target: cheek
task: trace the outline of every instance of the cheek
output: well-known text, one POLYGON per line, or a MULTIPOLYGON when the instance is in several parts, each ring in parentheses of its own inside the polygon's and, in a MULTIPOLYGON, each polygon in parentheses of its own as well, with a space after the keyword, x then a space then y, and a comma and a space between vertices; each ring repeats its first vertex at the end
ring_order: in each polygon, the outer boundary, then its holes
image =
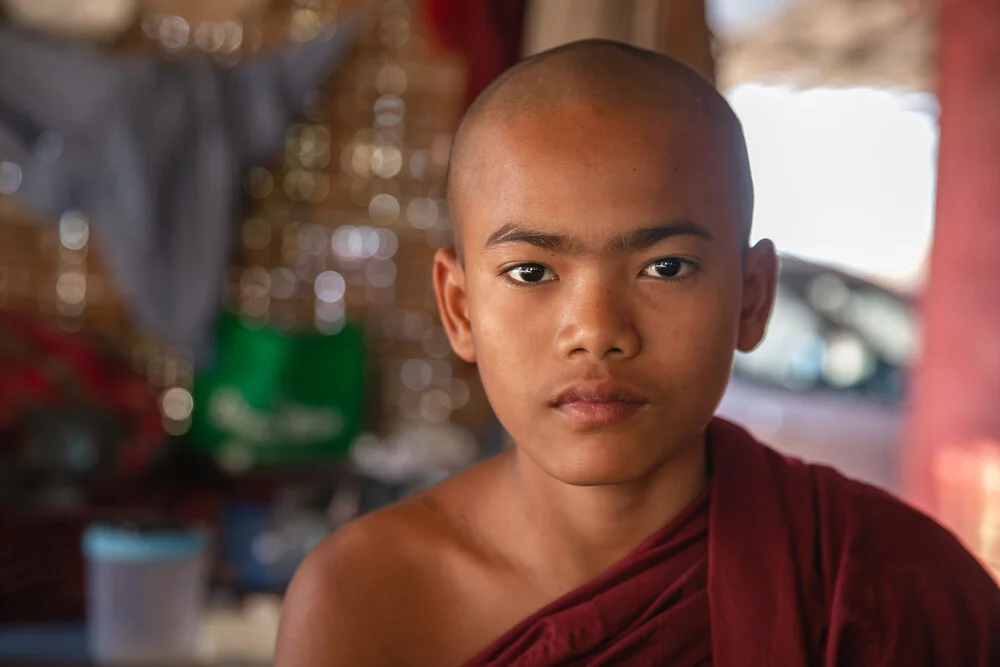
POLYGON ((488 299, 486 307, 470 313, 473 333, 477 338, 477 344, 488 344, 492 350, 500 349, 502 355, 504 350, 528 348, 531 341, 544 333, 547 327, 546 319, 551 319, 553 314, 542 308, 525 307, 527 304, 511 303, 511 299, 502 298, 488 299))
POLYGON ((551 335, 551 328, 555 323, 556 315, 544 294, 523 292, 504 286, 491 277, 483 277, 469 292, 469 308, 470 324, 477 349, 486 350, 504 359, 504 363, 522 358, 525 352, 533 350, 537 353, 540 339, 551 335))
POLYGON ((713 386, 720 377, 724 383, 729 374, 739 329, 739 303, 725 291, 714 289, 697 289, 670 301, 662 297, 654 302, 645 301, 636 318, 643 344, 643 352, 652 368, 663 369, 665 378, 672 377, 678 386, 674 390, 686 390, 713 386))
POLYGON ((531 305, 527 296, 519 293, 508 294, 499 290, 481 294, 470 303, 470 320, 479 370, 484 386, 494 402, 519 403, 533 400, 530 388, 545 384, 540 377, 550 365, 553 318, 551 310, 537 304, 531 305))

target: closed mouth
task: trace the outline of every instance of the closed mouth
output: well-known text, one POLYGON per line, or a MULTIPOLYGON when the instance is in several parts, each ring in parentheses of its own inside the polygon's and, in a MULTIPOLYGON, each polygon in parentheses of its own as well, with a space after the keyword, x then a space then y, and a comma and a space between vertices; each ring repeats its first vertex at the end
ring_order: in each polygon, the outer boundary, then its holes
POLYGON ((574 403, 597 404, 625 404, 635 406, 645 405, 649 402, 644 396, 620 383, 612 380, 583 380, 575 383, 561 391, 551 403, 554 408, 574 403))

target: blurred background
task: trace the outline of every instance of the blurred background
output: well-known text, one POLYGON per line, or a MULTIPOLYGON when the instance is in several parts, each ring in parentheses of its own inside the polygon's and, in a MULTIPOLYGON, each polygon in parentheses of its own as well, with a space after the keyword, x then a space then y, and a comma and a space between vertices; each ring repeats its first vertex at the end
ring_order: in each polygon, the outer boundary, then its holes
POLYGON ((1000 92, 999 50, 982 26, 1000 26, 1000 9, 979 0, 453 0, 0 0, 0 664, 66 664, 179 656, 212 664, 269 664, 283 591, 303 555, 335 527, 413 492, 508 445, 471 367, 453 358, 437 318, 430 280, 431 254, 450 240, 443 183, 452 131, 468 103, 496 75, 525 56, 577 38, 608 37, 667 52, 714 79, 744 123, 756 185, 755 236, 773 238, 783 255, 779 295, 768 338, 757 351, 740 357, 720 411, 783 451, 824 463, 901 495, 949 525, 987 563, 1000 572, 1000 344, 1000 176, 1000 128, 987 101, 1000 92))

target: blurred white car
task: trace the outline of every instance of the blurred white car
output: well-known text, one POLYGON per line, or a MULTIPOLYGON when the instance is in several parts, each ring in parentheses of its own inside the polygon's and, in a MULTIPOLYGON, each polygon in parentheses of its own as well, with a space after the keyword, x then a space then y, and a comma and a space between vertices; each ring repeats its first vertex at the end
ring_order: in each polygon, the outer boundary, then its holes
POLYGON ((907 369, 916 352, 918 332, 912 303, 906 297, 837 270, 783 256, 775 308, 765 341, 754 352, 736 357, 732 381, 719 409, 720 415, 738 423, 775 448, 807 460, 829 464, 850 476, 895 491, 899 489, 899 449, 905 413, 907 369))

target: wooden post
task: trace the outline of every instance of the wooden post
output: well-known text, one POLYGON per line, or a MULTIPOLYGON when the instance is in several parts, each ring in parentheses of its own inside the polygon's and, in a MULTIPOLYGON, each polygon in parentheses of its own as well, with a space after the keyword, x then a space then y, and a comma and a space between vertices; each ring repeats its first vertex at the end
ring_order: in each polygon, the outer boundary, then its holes
POLYGON ((993 0, 939 0, 939 94, 942 108, 936 224, 929 279, 923 303, 924 353, 914 380, 908 437, 904 450, 905 489, 909 499, 953 528, 979 555, 995 567, 1000 565, 1000 401, 1000 114, 1000 39, 1000 4, 993 0))
POLYGON ((684 62, 714 81, 714 61, 705 8, 705 0, 538 0, 529 4, 527 11, 523 55, 528 56, 570 41, 598 37, 618 40, 665 53, 684 62))
POLYGON ((710 80, 715 82, 715 64, 712 49, 712 36, 707 23, 705 0, 660 0, 660 15, 658 25, 658 50, 678 59, 692 67, 710 80))

